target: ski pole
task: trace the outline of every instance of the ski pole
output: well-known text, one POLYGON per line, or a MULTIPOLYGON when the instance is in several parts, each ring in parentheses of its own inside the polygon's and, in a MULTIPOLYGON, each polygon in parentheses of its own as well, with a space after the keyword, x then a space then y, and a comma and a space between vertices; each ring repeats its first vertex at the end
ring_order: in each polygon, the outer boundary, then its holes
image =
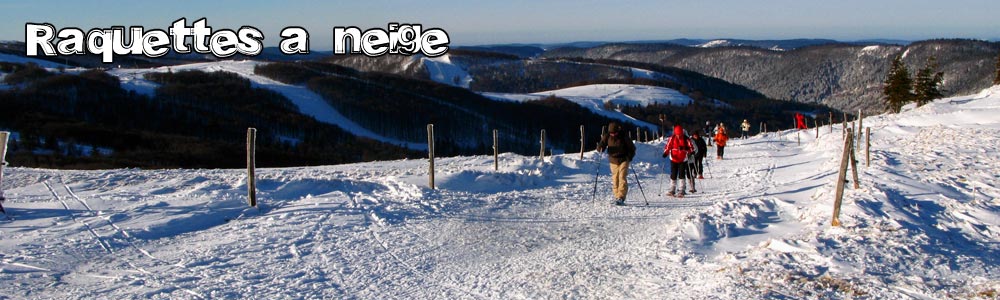
POLYGON ((645 195, 641 185, 641 183, 637 174, 632 167, 631 163, 630 162, 629 167, 635 177, 636 181, 637 184, 644 199, 646 207, 647 206, 649 205, 648 200, 645 195))

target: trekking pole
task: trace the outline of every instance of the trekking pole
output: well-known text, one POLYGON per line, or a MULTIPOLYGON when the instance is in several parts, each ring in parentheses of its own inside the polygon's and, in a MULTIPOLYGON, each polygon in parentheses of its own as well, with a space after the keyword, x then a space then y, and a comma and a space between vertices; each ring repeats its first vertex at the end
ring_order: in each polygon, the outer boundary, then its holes
POLYGON ((645 195, 641 185, 641 183, 637 174, 632 167, 631 163, 630 162, 629 167, 635 177, 636 181, 637 184, 644 199, 646 207, 647 206, 649 205, 648 200, 645 195))
POLYGON ((708 173, 710 179, 712 176, 710 172, 710 168, 707 166, 709 165, 708 162, 710 161, 706 160, 703 162, 703 166, 704 168, 706 173, 708 173))
POLYGON ((598 151, 597 156, 595 160, 595 170, 594 183, 593 188, 592 201, 596 201, 596 196, 598 180, 599 176, 600 164, 601 152, 598 151))
POLYGON ((658 197, 662 195, 663 195, 663 191, 664 181, 666 181, 662 179, 663 171, 664 173, 666 169, 666 165, 664 161, 662 164, 661 173, 662 174, 658 175, 658 181, 660 181, 658 194, 657 195, 658 197))
POLYGON ((696 167, 695 163, 689 163, 685 162, 685 164, 687 164, 686 172, 687 176, 687 181, 688 179, 691 184, 691 190, 697 190, 696 186, 695 188, 696 178, 692 175, 695 173, 694 168, 696 167))

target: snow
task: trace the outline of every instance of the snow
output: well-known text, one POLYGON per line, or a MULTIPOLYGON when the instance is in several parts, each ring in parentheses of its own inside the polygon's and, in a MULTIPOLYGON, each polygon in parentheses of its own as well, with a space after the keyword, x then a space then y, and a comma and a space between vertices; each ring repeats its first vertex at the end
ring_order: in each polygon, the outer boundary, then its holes
POLYGON ((428 71, 429 71, 431 80, 437 82, 459 87, 468 88, 473 80, 471 76, 466 70, 452 62, 449 55, 447 54, 440 56, 431 58, 425 57, 421 57, 421 60, 428 71))
POLYGON ((695 46, 697 47, 704 48, 719 47, 731 45, 731 42, 727 40, 714 40, 695 46))
POLYGON ((676 90, 660 87, 641 85, 617 84, 593 84, 556 90, 539 92, 530 94, 502 93, 480 93, 487 97, 496 100, 517 101, 521 102, 540 99, 550 96, 556 96, 564 98, 580 105, 602 116, 642 124, 647 127, 655 129, 657 125, 641 122, 618 111, 609 111, 604 109, 604 103, 609 102, 616 105, 633 106, 647 106, 653 104, 683 106, 691 104, 694 100, 676 90))
POLYGON ((877 55, 879 52, 881 48, 879 45, 870 45, 872 46, 867 46, 861 49, 858 53, 858 57, 861 57, 867 55, 877 55))
POLYGON ((344 116, 327 102, 319 95, 302 86, 293 85, 282 83, 254 73, 254 67, 265 63, 254 61, 220 61, 216 62, 199 63, 146 69, 113 69, 107 72, 118 77, 123 89, 135 91, 142 94, 150 95, 154 94, 158 84, 144 79, 145 73, 193 70, 208 72, 224 71, 235 73, 249 80, 252 86, 272 90, 283 95, 295 104, 303 114, 316 118, 318 121, 334 125, 357 136, 368 138, 417 150, 427 150, 426 143, 413 143, 383 136, 365 128, 344 116))
POLYGON ((663 142, 640 143, 633 166, 641 185, 631 175, 628 207, 611 206, 607 159, 596 153, 555 155, 545 159, 502 153, 499 170, 494 172, 492 156, 437 158, 437 190, 427 188, 427 160, 403 160, 332 166, 258 170, 260 209, 246 207, 246 170, 113 170, 81 171, 5 168, 5 206, 15 219, 0 223, 0 295, 13 298, 74 299, 150 298, 155 299, 385 299, 550 299, 554 298, 645 299, 990 299, 1000 288, 1000 243, 1000 160, 995 159, 1000 132, 1000 89, 999 85, 976 95, 943 99, 894 115, 871 116, 863 122, 872 129, 871 165, 866 167, 864 147, 858 149, 859 190, 847 185, 838 228, 830 225, 837 172, 844 143, 839 126, 805 130, 775 132, 730 141, 724 160, 707 159, 706 179, 698 180, 697 192, 680 199, 664 197, 663 142))

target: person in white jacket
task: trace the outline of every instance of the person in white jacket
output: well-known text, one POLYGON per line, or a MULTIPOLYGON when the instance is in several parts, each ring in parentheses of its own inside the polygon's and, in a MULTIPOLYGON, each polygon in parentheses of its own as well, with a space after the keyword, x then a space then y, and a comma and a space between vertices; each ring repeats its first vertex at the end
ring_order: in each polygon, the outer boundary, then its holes
POLYGON ((744 139, 748 137, 748 134, 750 130, 750 126, 751 126, 747 119, 744 119, 741 125, 742 134, 741 138, 744 139))

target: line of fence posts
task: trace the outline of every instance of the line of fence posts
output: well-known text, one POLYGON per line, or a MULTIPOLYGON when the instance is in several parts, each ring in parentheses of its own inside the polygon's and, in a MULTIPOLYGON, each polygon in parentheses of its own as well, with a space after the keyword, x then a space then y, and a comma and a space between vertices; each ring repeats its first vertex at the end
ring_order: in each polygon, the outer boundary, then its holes
POLYGON ((248 198, 249 206, 253 207, 257 207, 256 188, 255 163, 255 156, 256 128, 248 128, 247 133, 247 142, 246 146, 247 154, 247 178, 248 198))
POLYGON ((429 168, 429 185, 430 189, 435 189, 435 182, 434 161, 435 157, 434 144, 434 133, 433 124, 427 124, 428 142, 428 146, 429 168))

